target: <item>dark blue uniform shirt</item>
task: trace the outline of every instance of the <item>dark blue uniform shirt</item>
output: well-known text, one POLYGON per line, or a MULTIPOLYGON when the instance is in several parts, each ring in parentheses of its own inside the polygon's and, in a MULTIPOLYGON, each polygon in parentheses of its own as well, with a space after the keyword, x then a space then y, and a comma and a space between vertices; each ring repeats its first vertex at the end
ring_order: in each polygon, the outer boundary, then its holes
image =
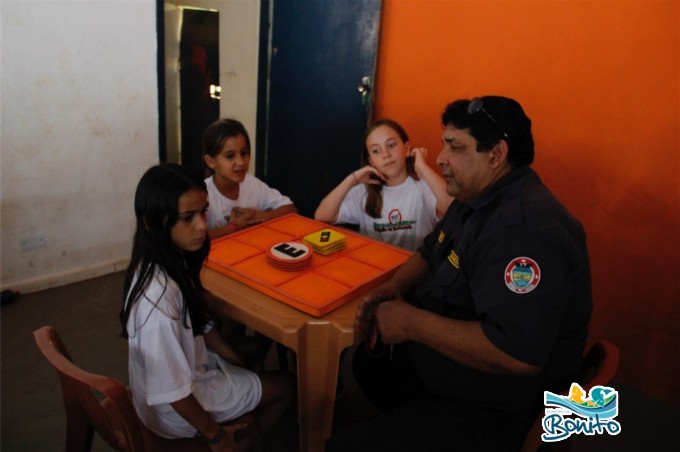
POLYGON ((429 280, 414 293, 421 307, 450 318, 480 321, 485 334, 495 346, 520 361, 544 368, 538 376, 520 376, 489 374, 462 365, 421 344, 410 344, 409 355, 418 375, 429 392, 457 400, 515 411, 541 402, 544 390, 561 391, 578 379, 592 306, 589 261, 583 227, 542 183, 533 170, 525 166, 516 169, 493 185, 471 204, 454 201, 444 217, 418 250, 433 268, 429 280))

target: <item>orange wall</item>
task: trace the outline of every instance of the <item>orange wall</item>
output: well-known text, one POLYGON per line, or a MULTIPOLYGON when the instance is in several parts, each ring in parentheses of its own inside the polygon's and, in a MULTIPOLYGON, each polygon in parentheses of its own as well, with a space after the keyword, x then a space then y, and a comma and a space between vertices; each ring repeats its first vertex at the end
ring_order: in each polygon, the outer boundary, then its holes
POLYGON ((607 338, 620 345, 622 358, 617 380, 676 406, 680 405, 673 368, 677 361, 680 294, 680 91, 680 14, 678 1, 611 0, 557 1, 384 0, 376 94, 376 116, 392 116, 405 126, 415 145, 429 147, 431 164, 440 149, 440 115, 446 103, 459 98, 487 94, 502 94, 519 100, 532 120, 537 154, 534 166, 547 184, 584 225, 588 235, 595 305, 590 338, 607 338))

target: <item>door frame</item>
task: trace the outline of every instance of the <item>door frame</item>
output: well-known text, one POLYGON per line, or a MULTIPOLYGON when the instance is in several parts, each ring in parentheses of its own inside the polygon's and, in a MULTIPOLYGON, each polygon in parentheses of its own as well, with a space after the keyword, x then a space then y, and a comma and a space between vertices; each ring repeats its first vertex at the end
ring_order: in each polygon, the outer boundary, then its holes
POLYGON ((174 117, 179 115, 179 93, 172 88, 179 85, 179 70, 176 60, 167 60, 175 56, 165 50, 167 45, 179 46, 179 27, 166 23, 166 12, 183 7, 206 9, 218 11, 220 24, 219 31, 219 65, 221 93, 220 106, 220 117, 232 117, 241 121, 249 132, 252 148, 257 149, 258 74, 260 30, 260 0, 157 0, 158 52, 159 139, 160 161, 168 161, 168 148, 173 145, 172 140, 178 139, 178 120, 174 117), (167 118, 166 113, 168 108, 178 108, 177 112, 167 118), (166 32, 170 29, 174 31, 172 35, 166 32))

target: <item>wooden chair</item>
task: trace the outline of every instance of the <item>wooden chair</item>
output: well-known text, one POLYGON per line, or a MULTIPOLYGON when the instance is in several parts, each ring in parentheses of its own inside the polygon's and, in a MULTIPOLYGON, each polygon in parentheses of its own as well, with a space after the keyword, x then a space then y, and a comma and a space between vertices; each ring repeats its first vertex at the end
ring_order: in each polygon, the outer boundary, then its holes
MULTIPOLYGON (((66 348, 55 329, 49 325, 34 331, 34 337, 39 349, 56 371, 60 379, 67 419, 66 451, 90 451, 95 429, 103 440, 116 450, 123 451, 141 451, 177 452, 208 451, 210 447, 200 438, 168 439, 160 437, 147 429, 139 419, 133 405, 128 388, 113 378, 86 372, 74 364, 66 348)), ((249 425, 244 431, 238 432, 249 436, 256 451, 264 450, 258 422, 252 411, 231 422, 244 422, 249 425)))
MULTIPOLYGON (((581 385, 586 392, 595 386, 600 385, 605 386, 609 384, 617 372, 619 364, 619 350, 617 346, 607 341, 601 340, 592 345, 584 357, 584 371, 583 380, 581 385)), ((543 432, 542 421, 544 413, 541 412, 530 428, 525 438, 521 448, 521 452, 552 451, 568 451, 572 448, 569 439, 553 443, 543 443, 540 436, 543 432)), ((561 394, 569 395, 568 389, 561 394)))

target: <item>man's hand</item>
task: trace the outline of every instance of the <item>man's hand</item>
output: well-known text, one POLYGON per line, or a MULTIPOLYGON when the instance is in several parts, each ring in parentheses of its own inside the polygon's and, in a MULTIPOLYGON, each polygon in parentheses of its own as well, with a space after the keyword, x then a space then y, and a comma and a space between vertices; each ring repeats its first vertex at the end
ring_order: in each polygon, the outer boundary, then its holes
POLYGON ((388 283, 377 287, 367 294, 358 305, 355 316, 354 327, 362 332, 367 336, 370 332, 370 328, 374 321, 374 309, 376 305, 385 301, 399 299, 401 296, 397 290, 391 285, 388 283))
POLYGON ((412 339, 407 334, 406 328, 416 320, 421 310, 401 299, 396 299, 381 303, 374 308, 375 322, 383 344, 395 344, 405 342, 412 339))

